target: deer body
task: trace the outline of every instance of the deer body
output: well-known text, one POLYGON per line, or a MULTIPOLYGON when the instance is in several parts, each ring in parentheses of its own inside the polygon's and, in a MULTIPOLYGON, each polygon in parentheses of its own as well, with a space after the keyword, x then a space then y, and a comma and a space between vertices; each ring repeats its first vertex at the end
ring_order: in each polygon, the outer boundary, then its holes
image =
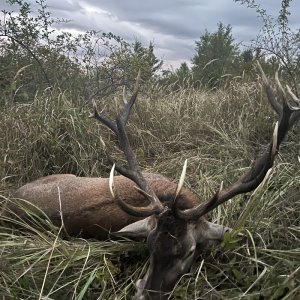
MULTIPOLYGON (((19 188, 15 193, 14 197, 27 200, 45 212, 55 225, 61 226, 60 202, 61 204, 61 210, 65 228, 70 236, 80 236, 86 238, 94 238, 103 239, 107 238, 110 232, 115 232, 136 221, 142 219, 130 215, 123 211, 112 197, 109 188, 108 178, 102 178, 80 177, 70 174, 57 174, 40 178, 19 188)), ((134 188, 135 183, 129 179, 123 176, 115 176, 114 182, 116 190, 121 191, 121 196, 130 204, 136 206, 143 206, 147 205, 147 200, 134 188)), ((173 195, 177 187, 176 183, 161 175, 152 173, 144 173, 145 178, 155 192, 162 201, 168 199, 169 195, 173 195)), ((198 197, 187 189, 183 189, 181 195, 187 209, 199 204, 200 201, 198 197)), ((22 216, 23 212, 19 210, 17 213, 22 216)), ((12 207, 13 211, 18 208, 12 207)))

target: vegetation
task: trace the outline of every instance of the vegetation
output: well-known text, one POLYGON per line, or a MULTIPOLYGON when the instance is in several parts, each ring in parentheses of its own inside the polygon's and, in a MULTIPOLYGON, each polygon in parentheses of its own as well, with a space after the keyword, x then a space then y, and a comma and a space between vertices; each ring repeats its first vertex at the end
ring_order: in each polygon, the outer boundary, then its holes
MULTIPOLYGON (((186 185, 207 199, 224 179, 227 184, 238 177, 268 141, 271 134, 274 118, 259 87, 259 83, 247 83, 237 82, 227 91, 209 92, 183 88, 179 91, 157 90, 151 101, 145 94, 141 95, 135 112, 132 116, 129 129, 131 139, 143 169, 161 173, 177 179, 185 157, 190 160, 186 185)), ((273 299, 292 299, 299 291, 299 248, 300 244, 299 217, 299 164, 296 160, 300 149, 295 130, 282 150, 282 154, 267 181, 255 192, 247 197, 241 196, 217 210, 209 217, 214 221, 235 227, 247 236, 247 241, 240 241, 233 237, 228 237, 223 246, 202 257, 192 272, 194 276, 187 275, 182 279, 174 292, 178 297, 207 297, 257 299, 260 294, 265 300, 276 294, 273 299)), ((46 297, 53 299, 70 298, 96 299, 100 297, 111 299, 132 295, 135 281, 145 270, 144 266, 147 262, 147 252, 143 244, 126 241, 122 242, 109 242, 87 241, 75 238, 67 241, 60 238, 59 230, 48 222, 34 219, 42 225, 37 229, 17 219, 19 229, 11 230, 3 225, 0 230, 1 246, 1 273, 0 290, 4 297, 12 296, 16 299, 46 297)), ((81 108, 64 94, 55 89, 36 96, 34 103, 9 107, 1 112, 1 152, 2 203, 9 199, 8 190, 42 175, 53 173, 68 172, 85 176, 106 176, 109 169, 100 141, 101 136, 106 140, 110 140, 109 133, 88 116, 89 107, 81 108)), ((114 110, 108 98, 106 107, 114 110)))
POLYGON ((164 72, 168 82, 176 83, 175 87, 186 86, 186 82, 192 83, 197 87, 204 87, 213 89, 226 86, 235 76, 246 76, 253 80, 255 76, 255 72, 253 72, 253 63, 258 60, 268 75, 274 74, 276 70, 280 68, 281 72, 281 77, 288 82, 292 87, 295 94, 299 97, 300 61, 300 29, 292 28, 289 24, 290 11, 289 9, 291 0, 281 0, 281 8, 276 19, 270 15, 256 0, 233 0, 236 2, 255 10, 258 16, 262 21, 263 25, 258 34, 255 40, 251 41, 251 44, 244 45, 243 42, 239 44, 236 42, 232 34, 232 27, 221 23, 217 24, 217 30, 214 32, 205 31, 195 43, 195 53, 190 62, 192 66, 190 70, 184 62, 178 69, 173 72, 164 72))
POLYGON ((294 90, 296 94, 299 94, 298 88, 298 84, 300 77, 299 69, 300 47, 300 29, 292 29, 289 23, 290 12, 289 7, 292 0, 281 0, 281 7, 277 18, 273 18, 266 10, 253 0, 235 0, 235 2, 247 5, 248 8, 256 10, 257 16, 262 20, 263 25, 256 39, 252 44, 251 48, 256 50, 262 57, 269 57, 270 67, 281 67, 285 76, 294 90))
MULTIPOLYGON (((217 79, 212 87, 210 81, 199 86, 200 74, 195 85, 193 70, 185 64, 173 74, 157 75, 162 62, 155 57, 152 43, 147 48, 137 42, 132 45, 113 35, 89 32, 75 38, 63 32, 61 36, 51 37, 51 18, 46 12, 44 2, 40 1, 44 9, 37 19, 30 19, 30 8, 22 1, 11 1, 21 3, 21 15, 7 15, 7 23, 1 23, 0 66, 1 70, 0 115, 0 251, 0 295, 2 299, 130 299, 135 291, 134 283, 146 272, 148 253, 144 244, 127 240, 117 241, 97 241, 78 238, 61 239, 61 228, 56 228, 46 216, 28 212, 31 222, 5 216, 6 204, 13 199, 11 192, 17 187, 38 177, 55 173, 71 173, 81 176, 107 176, 111 167, 105 155, 101 139, 105 140, 109 151, 116 156, 120 155, 108 130, 88 117, 94 100, 99 108, 106 110, 112 115, 118 111, 123 92, 123 85, 130 89, 138 68, 144 73, 142 90, 128 126, 129 136, 143 170, 160 173, 175 179, 179 177, 184 160, 188 158, 188 170, 185 185, 205 199, 209 198, 224 179, 224 187, 241 175, 270 140, 274 124, 277 118, 267 102, 258 74, 251 64, 256 58, 265 63, 263 67, 271 74, 277 68, 278 60, 269 60, 258 51, 233 52, 237 65, 242 67, 222 84, 217 79), (39 21, 44 31, 33 30, 39 21), (86 49, 79 58, 76 48, 86 49), (10 22, 18 23, 20 27, 10 27, 10 22), (98 42, 99 48, 95 47, 95 36, 98 42), (8 223, 16 225, 11 228, 8 223)), ((300 201, 300 149, 298 125, 290 132, 270 175, 258 189, 249 195, 239 196, 212 212, 208 217, 212 221, 237 229, 221 246, 201 256, 189 274, 184 275, 173 292, 174 299, 297 299, 300 293, 300 201), (244 238, 238 238, 237 232, 244 233, 244 238)), ((231 28, 220 24, 218 29, 222 37, 225 32, 232 47, 231 28)), ((206 32, 207 47, 217 35, 206 32)), ((229 71, 221 68, 213 78, 220 78, 229 71)), ((203 72, 210 70, 208 65, 202 68, 203 72)))
POLYGON ((196 53, 192 60, 194 66, 192 70, 194 75, 194 79, 200 81, 205 86, 211 88, 220 86, 222 78, 232 74, 235 69, 236 62, 238 55, 238 46, 234 44, 234 40, 231 32, 232 30, 231 26, 225 26, 221 23, 219 23, 217 32, 211 34, 206 30, 205 34, 201 36, 200 40, 196 42, 196 53))

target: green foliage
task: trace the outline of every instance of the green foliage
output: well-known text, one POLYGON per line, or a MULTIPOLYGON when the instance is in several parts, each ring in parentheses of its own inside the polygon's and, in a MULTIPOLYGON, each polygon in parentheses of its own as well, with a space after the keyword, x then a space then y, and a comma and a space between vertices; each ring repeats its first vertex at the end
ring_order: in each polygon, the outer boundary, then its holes
POLYGON ((131 44, 122 41, 119 46, 112 50, 111 53, 106 60, 102 61, 100 65, 91 70, 97 74, 95 77, 99 79, 98 88, 93 87, 92 92, 89 92, 91 99, 96 95, 106 96, 113 93, 117 90, 125 86, 130 90, 134 84, 139 70, 141 71, 142 85, 155 78, 157 71, 161 68, 163 61, 157 58, 154 53, 154 46, 151 42, 148 47, 144 47, 138 40, 131 44))
POLYGON ((219 22, 217 31, 213 33, 209 33, 206 29, 206 33, 201 36, 199 41, 196 41, 196 53, 192 59, 193 66, 192 70, 195 81, 199 81, 201 84, 210 88, 215 88, 220 86, 223 80, 222 77, 231 76, 236 72, 234 67, 236 58, 239 52, 232 36, 232 29, 230 25, 225 26, 219 22))
POLYGON ((181 63, 180 67, 173 72, 169 70, 165 70, 163 71, 163 75, 162 84, 167 85, 172 85, 175 90, 184 87, 192 87, 193 85, 193 76, 191 71, 186 62, 182 63, 181 63))
POLYGON ((176 89, 181 86, 190 86, 192 82, 196 87, 203 86, 209 88, 216 88, 230 84, 231 77, 240 76, 247 77, 249 81, 253 81, 256 75, 252 64, 258 59, 267 75, 273 75, 280 67, 282 78, 290 84, 296 95, 299 95, 298 88, 298 84, 300 77, 300 33, 299 29, 293 29, 289 24, 291 0, 281 0, 281 8, 276 19, 274 18, 264 9, 259 1, 251 0, 235 0, 235 2, 245 5, 251 9, 255 9, 258 16, 262 21, 263 25, 255 41, 253 41, 250 47, 245 48, 240 45, 236 44, 232 35, 232 29, 230 25, 225 26, 219 22, 217 32, 205 32, 196 43, 195 53, 191 61, 193 65, 192 72, 188 75, 181 76, 185 73, 181 65, 176 71, 165 71, 163 82, 172 83, 176 89))
POLYGON ((121 48, 116 51, 110 55, 109 67, 117 67, 127 83, 133 83, 138 72, 140 69, 142 76, 142 80, 146 81, 152 78, 155 73, 160 69, 162 65, 162 61, 157 58, 154 53, 154 45, 150 42, 148 49, 142 46, 141 42, 137 41, 132 44, 133 45, 126 44, 121 48))
POLYGON ((298 87, 298 83, 300 79, 300 67, 299 63, 300 53, 300 29, 293 29, 289 23, 290 12, 289 7, 292 0, 281 0, 281 8, 278 13, 278 17, 274 19, 266 10, 262 8, 262 4, 259 4, 258 1, 252 0, 234 0, 252 9, 255 9, 258 16, 263 22, 263 26, 255 41, 250 48, 261 50, 265 57, 273 57, 272 62, 281 67, 283 71, 282 75, 286 78, 296 94, 299 94, 298 87))
POLYGON ((57 86, 62 90, 73 91, 75 97, 81 96, 86 101, 90 101, 97 97, 111 94, 125 85, 131 86, 140 68, 145 82, 150 80, 161 67, 163 62, 154 55, 154 46, 151 42, 148 47, 144 47, 139 41, 129 44, 119 37, 111 33, 100 33, 93 30, 75 35, 67 32, 56 33, 52 28, 56 24, 65 20, 54 20, 48 11, 44 0, 36 2, 40 6, 35 13, 37 17, 32 17, 30 4, 24 1, 10 1, 10 4, 19 4, 19 12, 9 12, 3 11, 3 18, 0 22, 0 58, 1 66, 0 84, 5 92, 1 95, 0 104, 11 104, 15 102, 26 102, 32 100, 37 90, 42 90, 47 87, 57 86), (25 72, 14 81, 15 76, 24 66, 28 66, 25 72))

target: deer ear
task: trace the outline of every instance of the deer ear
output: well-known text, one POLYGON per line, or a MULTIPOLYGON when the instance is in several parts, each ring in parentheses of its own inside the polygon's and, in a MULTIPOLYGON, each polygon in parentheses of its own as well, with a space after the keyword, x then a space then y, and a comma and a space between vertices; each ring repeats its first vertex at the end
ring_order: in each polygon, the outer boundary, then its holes
POLYGON ((231 228, 221 225, 213 223, 206 221, 204 224, 202 223, 197 226, 196 231, 196 239, 198 243, 208 242, 211 243, 217 243, 222 241, 226 232, 231 232, 232 230, 231 228))
POLYGON ((144 219, 133 223, 112 234, 114 236, 126 237, 133 238, 147 238, 149 234, 156 226, 156 220, 155 216, 150 216, 144 219))

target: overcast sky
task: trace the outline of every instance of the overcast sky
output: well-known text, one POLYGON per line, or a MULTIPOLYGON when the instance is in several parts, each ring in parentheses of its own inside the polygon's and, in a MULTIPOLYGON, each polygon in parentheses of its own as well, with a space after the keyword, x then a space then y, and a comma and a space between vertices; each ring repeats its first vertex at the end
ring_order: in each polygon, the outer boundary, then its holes
MULTIPOLYGON (((151 40, 155 46, 157 56, 165 61, 165 66, 171 65, 176 68, 182 61, 190 61, 195 52, 195 43, 206 29, 210 32, 216 31, 218 22, 231 25, 233 29, 233 35, 236 41, 248 44, 255 38, 261 26, 261 22, 257 17, 255 11, 231 0, 114 0, 48 0, 46 1, 53 18, 63 18, 71 21, 66 24, 60 25, 60 29, 75 31, 97 30, 107 32, 111 32, 122 37, 129 43, 139 39, 146 47, 151 40)), ((300 0, 294 0, 291 4, 291 10, 290 25, 294 28, 300 28, 300 20, 299 16, 300 6, 300 0)), ((256 0, 257 3, 261 2, 270 15, 277 16, 280 9, 281 0, 256 0)), ((0 8, 10 10, 8 5, 1 1, 0 8)), ((35 0, 26 0, 34 5, 35 0)))

